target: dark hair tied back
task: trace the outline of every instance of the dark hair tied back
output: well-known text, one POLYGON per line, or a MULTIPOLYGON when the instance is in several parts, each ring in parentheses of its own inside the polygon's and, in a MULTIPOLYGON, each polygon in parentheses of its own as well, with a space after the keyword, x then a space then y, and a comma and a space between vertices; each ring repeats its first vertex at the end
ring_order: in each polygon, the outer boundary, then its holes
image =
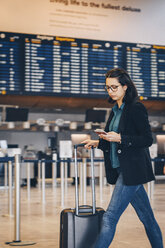
MULTIPOLYGON (((110 70, 105 74, 106 79, 109 78, 117 78, 119 82, 122 86, 127 85, 127 88, 126 93, 124 97, 123 102, 127 103, 131 103, 132 102, 139 97, 138 96, 137 90, 135 86, 128 73, 124 69, 120 68, 115 68, 110 70)), ((109 101, 110 103, 114 103, 116 101, 112 100, 109 96, 109 101)))

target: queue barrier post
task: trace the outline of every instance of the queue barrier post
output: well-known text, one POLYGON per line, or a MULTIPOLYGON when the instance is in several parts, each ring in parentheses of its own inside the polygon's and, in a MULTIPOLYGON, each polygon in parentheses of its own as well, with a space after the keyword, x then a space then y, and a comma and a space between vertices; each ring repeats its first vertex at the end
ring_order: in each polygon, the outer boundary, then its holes
MULTIPOLYGON (((155 186, 154 181, 151 181, 151 199, 153 199, 154 195, 154 188, 155 186)), ((152 166, 154 174, 155 174, 154 161, 152 161, 152 166)))
POLYGON ((100 200, 102 203, 103 197, 103 163, 101 162, 99 162, 99 178, 100 192, 100 200))
POLYGON ((12 163, 13 157, 5 157, 4 159, 3 157, 3 162, 5 162, 5 177, 6 178, 7 175, 8 177, 8 187, 7 187, 7 179, 5 179, 6 182, 6 184, 4 181, 5 188, 9 188, 8 189, 8 214, 3 215, 6 217, 10 216, 8 217, 13 217, 13 199, 12 184, 12 163))
POLYGON ((31 170, 30 166, 31 168, 31 164, 29 161, 27 164, 26 162, 27 169, 26 167, 27 171, 27 192, 28 200, 30 200, 30 188, 31 187, 30 180, 30 168, 31 170))
POLYGON ((45 198, 45 161, 41 161, 42 169, 42 202, 44 205, 46 201, 45 198))
POLYGON ((52 170, 52 189, 54 190, 57 185, 57 154, 55 153, 53 153, 53 157, 52 170))
POLYGON ((15 227, 14 238, 15 236, 14 242, 20 242, 20 166, 19 155, 15 155, 15 227))
POLYGON ((8 164, 6 161, 4 164, 4 183, 5 189, 7 189, 8 183, 8 164))
POLYGON ((60 168, 61 182, 61 207, 64 207, 64 162, 61 162, 60 164, 60 168))
POLYGON ((54 190, 57 185, 56 179, 57 177, 57 171, 56 166, 56 162, 53 162, 52 165, 52 189, 54 190))
POLYGON ((147 185, 147 192, 149 200, 151 200, 151 182, 148 182, 147 185))
POLYGON ((64 165, 64 169, 65 181, 64 179, 65 183, 64 181, 65 189, 65 194, 67 194, 68 180, 68 166, 67 159, 65 159, 64 165))
POLYGON ((11 216, 12 218, 13 214, 13 200, 12 202, 13 198, 13 194, 12 183, 12 161, 8 161, 8 179, 9 185, 8 200, 8 212, 9 216, 11 216))
POLYGON ((38 164, 38 188, 40 191, 41 187, 41 162, 39 159, 38 164))
MULTIPOLYGON (((152 182, 148 182, 147 185, 147 193, 149 200, 152 200, 154 196, 154 181, 150 181, 152 182)), ((152 167, 154 175, 155 175, 155 171, 154 164, 155 159, 153 159, 151 160, 152 166, 152 167)))
POLYGON ((27 241, 21 241, 20 234, 20 159, 18 154, 16 154, 15 157, 15 198, 14 196, 15 203, 14 220, 14 240, 11 242, 7 242, 4 244, 9 244, 11 246, 24 246, 33 245, 36 243, 27 241))

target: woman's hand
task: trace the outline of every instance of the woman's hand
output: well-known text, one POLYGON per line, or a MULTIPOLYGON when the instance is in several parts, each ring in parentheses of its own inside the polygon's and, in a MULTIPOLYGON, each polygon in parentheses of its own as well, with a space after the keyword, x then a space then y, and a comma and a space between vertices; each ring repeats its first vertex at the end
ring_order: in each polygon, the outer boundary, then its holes
POLYGON ((112 132, 109 132, 105 135, 101 134, 100 136, 99 134, 99 137, 110 142, 117 142, 121 143, 121 135, 115 132, 111 131, 112 132))
POLYGON ((99 143, 99 140, 92 140, 88 139, 83 141, 80 143, 85 143, 86 145, 85 144, 84 148, 89 149, 92 147, 90 146, 97 147, 99 143))

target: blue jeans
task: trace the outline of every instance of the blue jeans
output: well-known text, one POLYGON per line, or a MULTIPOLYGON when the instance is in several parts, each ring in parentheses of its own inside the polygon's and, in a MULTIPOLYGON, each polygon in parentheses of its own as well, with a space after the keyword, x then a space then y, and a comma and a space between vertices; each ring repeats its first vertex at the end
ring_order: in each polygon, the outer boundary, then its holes
POLYGON ((99 236, 93 248, 108 248, 111 243, 113 239, 118 221, 120 217, 124 211, 127 207, 129 203, 133 206, 140 220, 143 224, 152 248, 163 248, 163 244, 161 231, 156 221, 152 210, 150 205, 149 200, 143 185, 129 186, 123 184, 123 178, 121 173, 120 173, 114 189, 112 197, 109 205, 103 217, 102 228, 99 236))

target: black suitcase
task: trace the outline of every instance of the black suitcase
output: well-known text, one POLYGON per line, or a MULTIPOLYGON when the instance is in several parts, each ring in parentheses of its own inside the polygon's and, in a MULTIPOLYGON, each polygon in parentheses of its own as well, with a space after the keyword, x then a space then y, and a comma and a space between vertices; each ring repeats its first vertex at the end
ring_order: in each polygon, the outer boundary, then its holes
POLYGON ((100 231, 102 218, 105 211, 101 208, 96 208, 95 201, 95 189, 94 166, 94 150, 92 146, 91 151, 91 164, 92 186, 92 206, 82 205, 84 206, 79 206, 79 202, 78 181, 78 177, 77 154, 77 147, 84 145, 82 144, 74 146, 75 158, 75 181, 76 209, 65 209, 61 212, 60 221, 60 248, 92 248, 95 242, 100 231))

